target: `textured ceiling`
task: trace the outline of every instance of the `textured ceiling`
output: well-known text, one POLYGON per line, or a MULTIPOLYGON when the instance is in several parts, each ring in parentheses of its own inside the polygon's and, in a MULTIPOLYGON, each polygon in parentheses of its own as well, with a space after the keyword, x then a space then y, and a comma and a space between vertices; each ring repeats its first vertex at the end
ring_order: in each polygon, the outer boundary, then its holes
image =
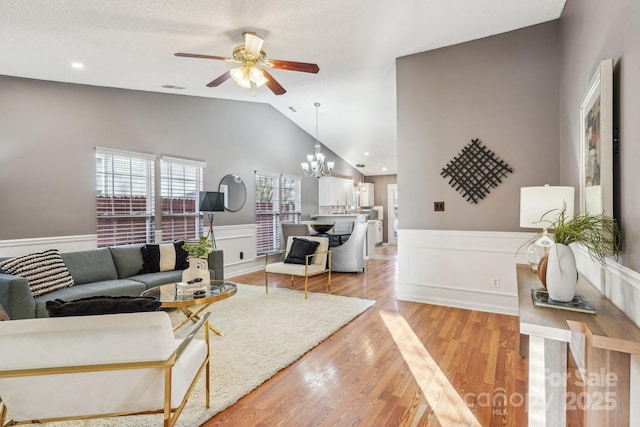
POLYGON ((0 74, 72 83, 268 103, 315 137, 315 102, 319 102, 319 140, 351 164, 363 163, 365 175, 396 174, 396 125, 395 58, 484 37, 556 19, 560 16, 565 0, 349 0, 216 0, 185 1, 165 0, 1 0, 0 5, 0 74), (257 89, 256 96, 229 80, 217 88, 207 88, 206 84, 229 69, 233 64, 223 61, 174 57, 175 51, 230 56, 234 46, 242 44, 242 31, 253 31, 266 40, 263 47, 268 58, 317 63, 321 69, 317 75, 275 69, 270 73, 288 90, 283 96, 275 96, 265 87, 257 89), (69 65, 75 61, 83 63, 85 69, 75 70, 69 65), (163 88, 164 84, 185 87, 181 90, 163 88))

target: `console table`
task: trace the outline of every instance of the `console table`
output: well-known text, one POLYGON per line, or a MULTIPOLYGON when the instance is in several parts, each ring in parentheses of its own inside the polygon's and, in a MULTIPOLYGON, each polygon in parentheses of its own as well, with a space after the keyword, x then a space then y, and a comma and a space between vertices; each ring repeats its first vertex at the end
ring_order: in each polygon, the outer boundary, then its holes
POLYGON ((596 289, 580 277, 576 292, 586 297, 596 310, 596 315, 551 308, 534 307, 530 291, 541 287, 539 280, 527 265, 517 264, 517 272, 519 308, 520 355, 528 358, 529 371, 528 386, 528 414, 529 426, 566 426, 566 409, 584 410, 585 426, 629 426, 630 384, 630 354, 640 354, 640 329, 596 289), (580 351, 584 356, 584 391, 575 396, 567 396, 567 344, 582 333, 585 340, 573 340, 580 343, 580 351))

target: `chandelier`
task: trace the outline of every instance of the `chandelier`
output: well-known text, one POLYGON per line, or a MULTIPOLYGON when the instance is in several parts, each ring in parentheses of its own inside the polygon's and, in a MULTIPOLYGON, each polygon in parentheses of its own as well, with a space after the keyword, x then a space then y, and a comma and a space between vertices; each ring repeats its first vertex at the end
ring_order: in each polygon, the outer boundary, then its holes
POLYGON ((311 176, 318 178, 322 176, 330 176, 334 168, 335 163, 331 161, 325 162, 325 156, 321 152, 321 145, 318 140, 318 109, 321 104, 317 102, 313 104, 316 108, 316 141, 314 147, 314 154, 307 155, 307 161, 301 164, 303 170, 306 176, 310 177, 311 176))

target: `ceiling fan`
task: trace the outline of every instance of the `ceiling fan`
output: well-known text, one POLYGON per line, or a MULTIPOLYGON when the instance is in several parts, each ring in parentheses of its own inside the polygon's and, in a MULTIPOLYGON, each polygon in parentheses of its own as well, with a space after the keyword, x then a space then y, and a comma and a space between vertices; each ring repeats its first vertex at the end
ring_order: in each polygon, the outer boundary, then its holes
POLYGON ((241 63, 239 67, 230 70, 208 83, 207 87, 217 87, 231 77, 242 87, 255 89, 265 84, 275 95, 281 95, 287 92, 272 76, 267 70, 258 66, 270 68, 311 73, 318 73, 319 69, 318 65, 309 63, 267 59, 262 47, 264 40, 252 32, 244 32, 243 36, 245 43, 234 48, 232 58, 219 56, 185 53, 175 53, 175 56, 196 58, 213 59, 241 63))

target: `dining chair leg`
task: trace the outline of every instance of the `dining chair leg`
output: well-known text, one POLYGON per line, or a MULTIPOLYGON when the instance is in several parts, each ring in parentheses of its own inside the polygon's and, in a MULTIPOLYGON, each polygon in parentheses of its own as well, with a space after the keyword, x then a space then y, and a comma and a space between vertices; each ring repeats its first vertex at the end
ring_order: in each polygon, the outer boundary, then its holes
POLYGON ((268 274, 265 269, 265 293, 268 294, 268 281, 267 274, 268 274))
POLYGON ((308 287, 308 277, 309 276, 305 275, 304 292, 304 298, 307 299, 308 287))

